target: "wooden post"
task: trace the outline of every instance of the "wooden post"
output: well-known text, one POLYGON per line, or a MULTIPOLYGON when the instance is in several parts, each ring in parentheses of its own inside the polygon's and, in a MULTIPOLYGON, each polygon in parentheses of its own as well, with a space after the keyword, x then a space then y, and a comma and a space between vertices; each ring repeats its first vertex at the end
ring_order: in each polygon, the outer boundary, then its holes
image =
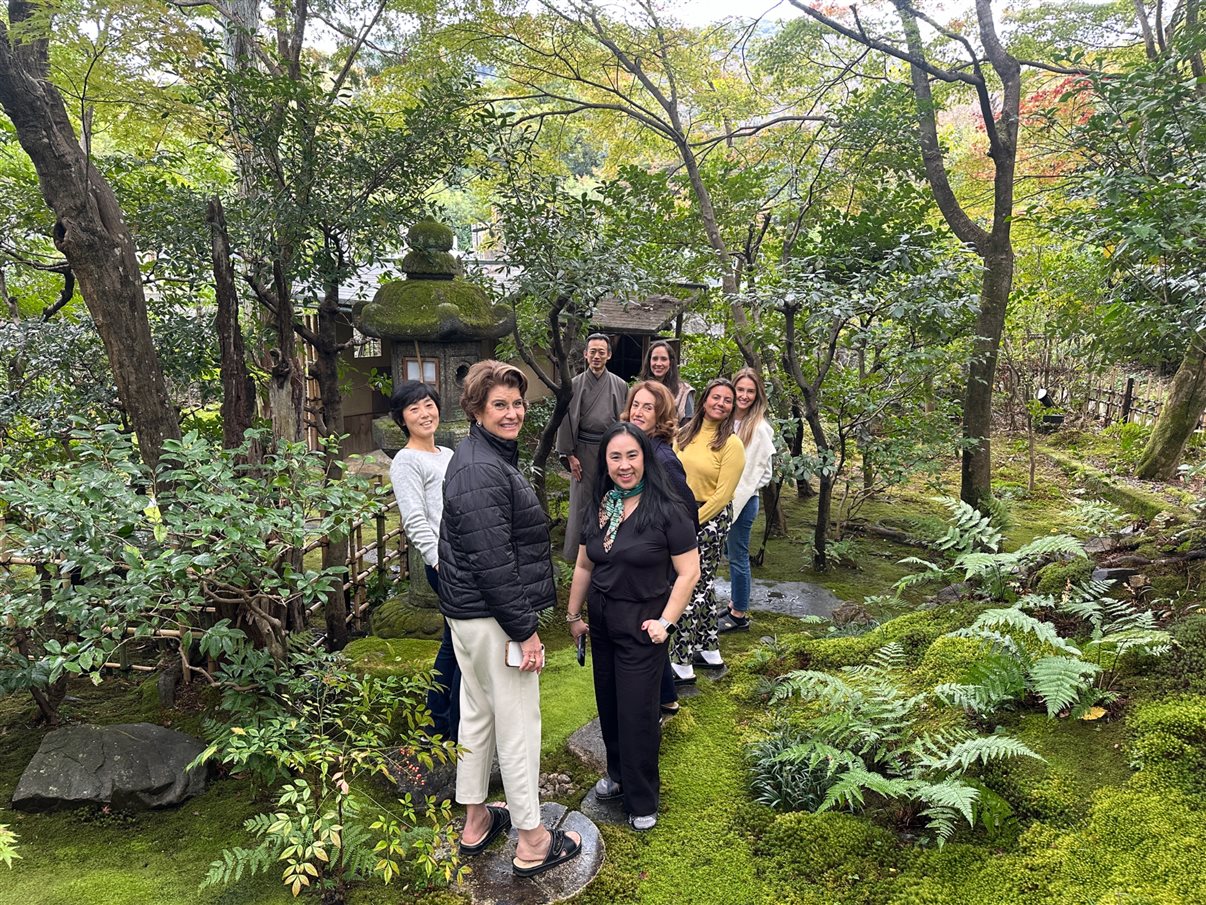
POLYGON ((1127 423, 1130 418, 1133 400, 1135 380, 1133 376, 1128 376, 1126 384, 1122 404, 1120 419, 1123 424, 1127 423))

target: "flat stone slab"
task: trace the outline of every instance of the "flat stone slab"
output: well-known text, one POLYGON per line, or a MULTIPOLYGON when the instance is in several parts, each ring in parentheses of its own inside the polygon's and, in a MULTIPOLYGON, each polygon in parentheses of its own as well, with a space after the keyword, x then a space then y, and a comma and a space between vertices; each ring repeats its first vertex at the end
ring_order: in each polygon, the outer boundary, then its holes
MULTIPOLYGON (((751 585, 750 608, 756 611, 764 611, 797 617, 818 616, 828 619, 843 601, 827 588, 807 582, 779 581, 770 581, 754 578, 751 585)), ((717 596, 727 601, 731 599, 731 586, 729 581, 718 577, 713 581, 717 596)))
POLYGON ((11 803, 16 810, 39 811, 93 804, 109 804, 122 809, 142 809, 174 806, 205 790, 207 768, 185 769, 205 749, 203 744, 190 736, 155 724, 137 723, 102 726, 86 725, 63 727, 47 734, 17 784, 11 803))
POLYGON ((601 735, 600 720, 596 718, 571 734, 567 744, 568 750, 601 775, 606 769, 606 751, 601 735))
POLYGON ((592 787, 579 806, 582 813, 597 824, 627 826, 627 820, 622 797, 600 801, 592 787))
POLYGON ((512 827, 507 842, 501 845, 496 843, 480 855, 466 860, 473 871, 461 887, 476 905, 543 905, 566 900, 574 896, 595 878, 605 859, 605 847, 596 825, 580 811, 568 811, 562 804, 546 803, 541 808, 542 822, 549 828, 577 832, 582 837, 582 850, 576 858, 533 878, 517 878, 511 870, 519 831, 512 827))

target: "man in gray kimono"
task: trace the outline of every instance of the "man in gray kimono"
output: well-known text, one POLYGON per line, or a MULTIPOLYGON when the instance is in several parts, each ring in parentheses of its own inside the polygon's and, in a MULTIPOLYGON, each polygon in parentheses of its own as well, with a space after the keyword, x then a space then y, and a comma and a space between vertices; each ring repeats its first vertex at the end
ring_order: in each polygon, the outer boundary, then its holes
POLYGON ((588 338, 585 353, 587 370, 572 380, 573 394, 568 413, 558 429, 556 450, 562 464, 570 474, 570 504, 565 536, 564 557, 571 562, 576 561, 583 515, 594 499, 598 464, 599 444, 603 433, 618 420, 627 397, 627 386, 619 376, 607 370, 606 365, 612 354, 609 338, 603 334, 593 334, 588 338))

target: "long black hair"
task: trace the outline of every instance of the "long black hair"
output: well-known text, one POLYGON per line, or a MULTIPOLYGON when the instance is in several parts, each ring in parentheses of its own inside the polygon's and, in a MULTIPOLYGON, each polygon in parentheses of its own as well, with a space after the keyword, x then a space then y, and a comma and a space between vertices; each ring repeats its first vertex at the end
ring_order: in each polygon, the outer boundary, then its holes
POLYGON ((639 505, 633 517, 635 527, 638 532, 663 528, 673 519, 684 518, 684 508, 687 504, 676 490, 645 433, 630 422, 621 421, 616 423, 604 433, 600 442, 594 506, 585 511, 582 529, 582 542, 585 543, 600 533, 599 510, 605 496, 614 486, 607 468, 607 449, 613 439, 622 434, 632 437, 640 447, 644 462, 644 486, 639 505))

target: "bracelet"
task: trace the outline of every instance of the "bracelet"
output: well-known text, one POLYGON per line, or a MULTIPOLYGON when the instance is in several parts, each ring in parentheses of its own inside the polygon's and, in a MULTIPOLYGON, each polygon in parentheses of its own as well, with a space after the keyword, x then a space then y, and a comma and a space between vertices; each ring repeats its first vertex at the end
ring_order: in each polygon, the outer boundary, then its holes
POLYGON ((571 624, 584 619, 583 615, 580 612, 576 614, 567 614, 566 618, 566 622, 571 624))

